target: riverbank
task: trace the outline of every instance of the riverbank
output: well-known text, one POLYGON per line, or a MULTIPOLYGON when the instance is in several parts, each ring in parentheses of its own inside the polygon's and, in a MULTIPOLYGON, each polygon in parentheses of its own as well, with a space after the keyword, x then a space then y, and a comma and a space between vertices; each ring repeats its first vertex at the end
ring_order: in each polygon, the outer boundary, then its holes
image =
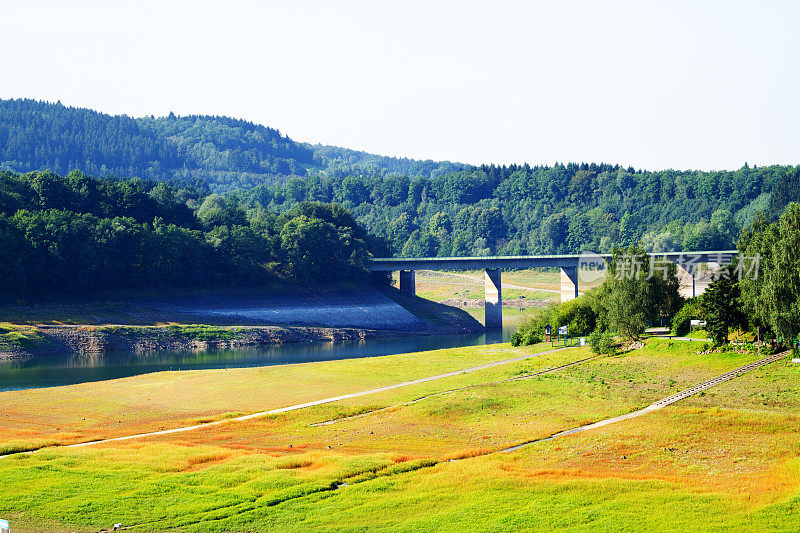
POLYGON ((4 302, 0 309, 0 359, 61 355, 93 355, 116 351, 140 353, 167 350, 194 351, 238 348, 295 342, 360 340, 372 338, 473 333, 483 333, 483 326, 465 311, 416 297, 409 297, 390 287, 339 287, 276 292, 263 290, 115 295, 27 302, 4 302))
POLYGON ((28 330, 36 335, 36 341, 21 343, 0 345, 0 360, 34 357, 70 355, 98 355, 118 351, 137 353, 164 351, 197 351, 220 350, 296 342, 329 341, 348 341, 410 335, 415 333, 358 329, 268 326, 218 326, 183 324, 153 326, 109 325, 100 326, 86 325, 39 325, 28 330))

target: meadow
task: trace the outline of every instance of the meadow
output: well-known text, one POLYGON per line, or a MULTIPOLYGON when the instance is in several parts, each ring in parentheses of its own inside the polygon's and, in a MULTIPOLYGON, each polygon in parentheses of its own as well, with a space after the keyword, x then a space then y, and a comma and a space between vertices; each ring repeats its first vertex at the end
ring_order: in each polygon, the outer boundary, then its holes
POLYGON ((258 368, 159 373, 112 381, 30 391, 1 393, 0 447, 74 443, 230 417, 526 355, 534 357, 479 371, 304 409, 180 433, 76 448, 49 445, 32 454, 15 454, 0 458, 0 517, 11 519, 15 531, 96 531, 119 522, 135 531, 480 530, 548 530, 691 531, 756 530, 797 531, 800 526, 800 415, 799 366, 782 360, 646 416, 552 440, 532 441, 643 407, 660 398, 750 362, 756 357, 742 354, 697 354, 703 343, 648 339, 644 348, 613 356, 594 357, 584 347, 551 352, 550 344, 516 348, 503 344, 374 358, 258 368), (502 450, 528 441, 533 443, 511 453, 502 450))

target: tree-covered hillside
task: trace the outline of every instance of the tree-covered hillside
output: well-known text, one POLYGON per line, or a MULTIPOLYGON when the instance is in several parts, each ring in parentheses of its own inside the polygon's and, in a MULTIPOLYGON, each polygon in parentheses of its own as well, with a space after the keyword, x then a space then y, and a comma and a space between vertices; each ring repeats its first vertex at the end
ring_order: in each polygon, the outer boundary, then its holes
POLYGON ((421 160, 383 156, 333 146, 315 145, 307 144, 309 148, 313 150, 315 159, 323 168, 322 174, 337 177, 343 177, 353 174, 365 174, 369 175, 390 173, 400 175, 434 177, 450 172, 457 171, 473 167, 465 164, 427 160, 421 160))
POLYGON ((328 146, 314 146, 296 142, 274 129, 242 120, 219 116, 153 117, 132 118, 124 115, 113 116, 90 110, 24 99, 0 100, 0 168, 16 172, 44 170, 65 174, 77 169, 94 176, 138 177, 164 181, 190 181, 205 185, 217 193, 281 180, 292 175, 303 176, 320 171, 334 175, 353 173, 396 172, 412 175, 435 175, 465 167, 456 164, 385 157, 328 146))
POLYGON ((133 118, 126 116, 112 116, 90 110, 28 100, 0 100, 0 165, 9 170, 22 172, 47 169, 62 174, 78 169, 95 176, 140 177, 165 181, 174 179, 201 180, 216 189, 251 186, 278 177, 294 174, 305 174, 304 166, 313 166, 313 152, 273 129, 236 119, 206 116, 133 118))
POLYGON ((76 171, 63 178, 47 171, 22 175, 0 170, 0 294, 30 294, 76 292, 107 289, 167 287, 242 286, 267 283, 312 284, 358 279, 368 276, 365 266, 371 254, 385 254, 385 245, 370 236, 341 206, 326 204, 300 204, 281 214, 260 211, 247 214, 232 201, 215 194, 205 196, 192 189, 175 190, 165 183, 141 180, 98 180, 76 171))
POLYGON ((306 201, 341 203, 371 232, 391 242, 391 253, 413 256, 573 253, 588 249, 604 252, 639 241, 650 251, 733 248, 740 232, 760 211, 775 219, 789 202, 800 200, 800 166, 744 167, 735 171, 646 171, 605 164, 558 164, 554 166, 480 166, 387 157, 335 147, 298 143, 270 128, 235 119, 209 116, 129 118, 28 100, 0 100, 0 167, 21 172, 47 168, 63 175, 76 168, 94 176, 139 177, 173 184, 179 190, 193 190, 198 202, 209 192, 225 194, 246 211, 283 213, 306 201))
POLYGON ((715 250, 734 248, 741 228, 747 227, 759 211, 776 217, 790 201, 800 200, 800 167, 774 166, 714 172, 686 171, 637 171, 610 165, 569 164, 550 167, 513 166, 509 167, 488 166, 443 174, 431 178, 388 175, 313 176, 235 193, 240 203, 251 208, 263 207, 281 212, 302 201, 338 202, 345 206, 372 232, 389 240, 395 253, 407 256, 447 256, 503 254, 577 253, 587 249, 608 252, 615 248, 640 241, 650 251, 715 250))

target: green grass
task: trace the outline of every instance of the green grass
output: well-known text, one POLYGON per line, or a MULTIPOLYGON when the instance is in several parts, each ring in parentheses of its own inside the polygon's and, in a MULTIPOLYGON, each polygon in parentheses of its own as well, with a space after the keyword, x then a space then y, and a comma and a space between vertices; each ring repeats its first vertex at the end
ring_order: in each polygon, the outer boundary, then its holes
MULTIPOLYGON (((48 531, 96 530, 118 521, 148 531, 184 530, 189 531, 284 531, 382 529, 405 531, 489 531, 531 529, 539 530, 662 531, 796 530, 797 518, 792 509, 797 499, 797 490, 753 504, 747 497, 713 487, 706 489, 679 479, 661 479, 663 472, 637 472, 643 460, 627 466, 617 453, 637 454, 618 440, 627 436, 617 434, 604 445, 593 436, 570 445, 552 442, 508 455, 483 456, 456 461, 414 460, 391 454, 367 454, 354 457, 335 452, 300 452, 292 455, 246 454, 214 447, 154 443, 121 449, 61 450, 7 459, 0 466, 4 481, 2 511, 22 526, 14 531, 26 531, 25 526, 39 523, 68 525, 49 526, 48 531), (613 457, 605 471, 574 469, 567 461, 578 464, 597 450, 613 457), (331 490, 346 481, 347 487, 331 490)), ((781 468, 784 475, 799 474, 797 459, 781 468)), ((692 461, 682 469, 682 476, 692 475, 701 465, 692 461)), ((695 441, 694 448, 702 453, 714 446, 702 448, 695 441)))
POLYGON ((19 325, 3 322, 0 325, 0 351, 18 349, 29 349, 46 343, 46 340, 39 329, 33 326, 19 325))
MULTIPOLYGON (((800 524, 795 511, 800 499, 800 400, 797 365, 779 362, 644 417, 526 447, 514 453, 491 453, 502 448, 626 412, 755 359, 747 354, 697 354, 699 343, 648 338, 644 349, 597 359, 542 376, 507 382, 502 381, 589 356, 585 349, 568 350, 478 372, 273 416, 162 437, 74 449, 54 448, 0 459, 0 516, 11 519, 15 531, 95 531, 119 522, 142 531, 328 531, 351 530, 448 531, 564 530, 571 531, 662 531, 797 530, 800 524)), ((0 395, 13 419, 47 426, 41 415, 58 418, 58 430, 41 431, 40 439, 86 427, 84 438, 102 431, 74 402, 79 399, 114 421, 124 409, 137 412, 150 405, 140 421, 125 419, 128 431, 150 424, 151 417, 162 416, 174 421, 205 411, 226 408, 242 412, 367 387, 542 350, 549 346, 518 348, 496 345, 367 359, 256 369, 165 373, 103 383, 0 395)), ((24 427, 11 425, 0 417, 0 441, 14 433, 24 443, 24 427)))
POLYGON ((711 338, 707 331, 703 329, 694 329, 690 331, 690 332, 683 336, 684 337, 692 338, 705 339, 711 340, 711 338))
POLYGON ((165 331, 171 334, 188 339, 202 341, 225 340, 231 340, 244 330, 243 328, 229 327, 222 327, 199 324, 170 324, 166 326, 124 326, 118 325, 98 326, 97 330, 115 334, 131 336, 146 333, 165 331))
POLYGON ((171 332, 190 339, 207 341, 210 340, 232 340, 243 329, 239 328, 223 328, 205 325, 170 325, 167 329, 171 332))

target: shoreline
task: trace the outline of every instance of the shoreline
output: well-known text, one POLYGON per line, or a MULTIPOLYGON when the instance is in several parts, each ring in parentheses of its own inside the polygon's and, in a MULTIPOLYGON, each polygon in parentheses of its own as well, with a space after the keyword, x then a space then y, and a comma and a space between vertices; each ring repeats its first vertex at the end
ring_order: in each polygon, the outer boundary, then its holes
POLYGON ((335 341, 354 341, 367 339, 417 336, 426 334, 421 332, 297 326, 232 326, 176 325, 135 326, 125 325, 38 325, 37 329, 43 339, 31 346, 16 346, 0 348, 0 361, 44 357, 84 355, 99 355, 116 351, 129 351, 135 353, 144 353, 156 351, 205 351, 291 343, 335 341))
POLYGON ((479 333, 484 331, 483 325, 463 310, 416 297, 409 297, 390 287, 366 287, 360 289, 312 290, 282 294, 256 290, 247 295, 237 292, 198 293, 190 295, 164 294, 159 299, 152 296, 111 300, 57 301, 6 306, 0 331, 0 360, 50 356, 95 355, 116 351, 139 353, 167 350, 178 351, 196 351, 299 342, 329 341, 444 334, 479 333))

